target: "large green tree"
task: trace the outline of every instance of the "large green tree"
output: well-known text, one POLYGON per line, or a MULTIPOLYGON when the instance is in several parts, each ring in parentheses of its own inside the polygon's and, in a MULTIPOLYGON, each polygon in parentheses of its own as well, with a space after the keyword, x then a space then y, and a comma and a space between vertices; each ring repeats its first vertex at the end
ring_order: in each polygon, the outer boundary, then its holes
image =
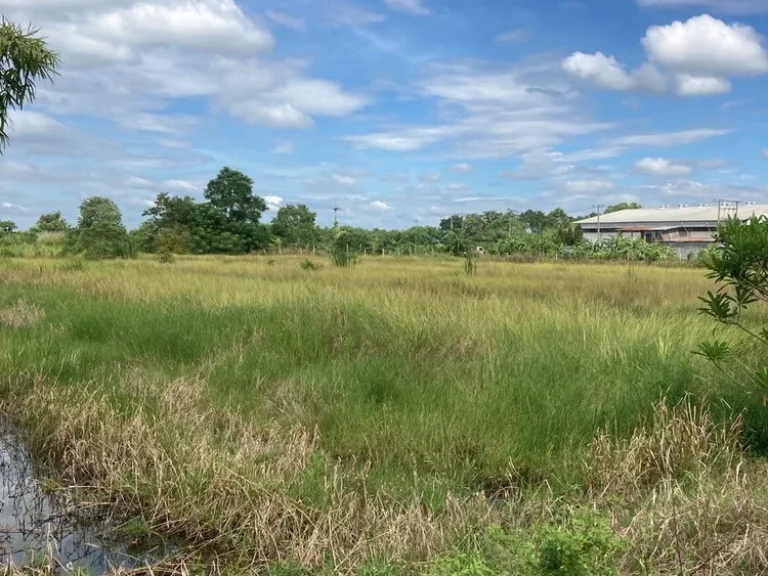
POLYGON ((48 232, 53 233, 60 232, 64 232, 69 229, 69 225, 63 217, 60 211, 42 214, 33 228, 34 231, 39 232, 48 232))
POLYGON ((70 232, 68 247, 70 251, 95 259, 115 258, 129 256, 131 252, 126 229, 122 222, 122 216, 119 208, 111 199, 97 196, 88 198, 82 202, 77 227, 70 232))
POLYGON ((257 224, 263 212, 267 210, 267 205, 263 199, 253 193, 253 180, 241 172, 225 166, 212 181, 207 184, 204 195, 210 204, 224 213, 228 222, 257 224))
POLYGON ((9 234, 14 232, 18 228, 15 222, 8 220, 0 220, 0 233, 5 234, 9 234))
POLYGON ((34 101, 36 93, 36 83, 42 80, 51 80, 55 74, 59 61, 58 56, 47 45, 44 39, 39 36, 38 30, 31 28, 25 30, 20 26, 7 20, 3 17, 0 21, 0 155, 8 142, 8 115, 11 109, 20 109, 34 101))
POLYGON ((274 235, 281 239, 284 245, 309 247, 313 245, 317 242, 318 238, 316 223, 316 213, 312 211, 304 204, 288 205, 280 208, 272 223, 272 231, 274 235))

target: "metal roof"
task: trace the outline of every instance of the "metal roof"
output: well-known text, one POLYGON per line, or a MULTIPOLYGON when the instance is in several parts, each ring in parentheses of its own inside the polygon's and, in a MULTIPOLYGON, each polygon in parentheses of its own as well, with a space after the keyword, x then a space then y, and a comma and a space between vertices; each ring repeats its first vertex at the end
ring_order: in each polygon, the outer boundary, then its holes
MULTIPOLYGON (((604 214, 599 217, 601 225, 637 225, 641 223, 678 224, 691 222, 718 222, 718 209, 717 205, 702 206, 670 207, 650 209, 630 209, 604 214)), ((742 219, 746 219, 754 215, 768 215, 768 204, 744 204, 738 206, 738 216, 742 219)), ((594 217, 577 221, 576 224, 597 224, 599 218, 594 217)), ((721 218, 726 214, 724 209, 721 218)))

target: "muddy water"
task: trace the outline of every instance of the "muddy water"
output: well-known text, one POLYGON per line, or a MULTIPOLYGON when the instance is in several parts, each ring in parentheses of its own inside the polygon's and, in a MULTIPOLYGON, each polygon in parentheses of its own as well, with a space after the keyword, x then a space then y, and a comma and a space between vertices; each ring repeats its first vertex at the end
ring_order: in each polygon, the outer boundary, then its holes
POLYGON ((98 576, 118 567, 130 569, 161 561, 167 551, 160 548, 137 550, 127 543, 111 540, 104 535, 111 532, 103 510, 78 506, 73 503, 71 494, 52 496, 42 490, 31 459, 21 439, 5 417, 0 414, 0 566, 11 564, 18 566, 29 564, 33 558, 41 557, 66 572, 77 568, 86 569, 92 576, 98 576))

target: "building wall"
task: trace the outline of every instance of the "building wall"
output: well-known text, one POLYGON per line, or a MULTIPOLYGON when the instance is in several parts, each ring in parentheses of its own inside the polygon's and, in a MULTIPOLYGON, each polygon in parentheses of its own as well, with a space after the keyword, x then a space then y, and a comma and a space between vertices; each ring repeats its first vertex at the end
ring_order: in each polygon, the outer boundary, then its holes
POLYGON ((679 260, 686 260, 690 257, 694 257, 698 255, 698 253, 712 245, 712 242, 705 241, 703 242, 697 242, 694 241, 690 242, 686 242, 664 243, 672 249, 678 256, 679 260))

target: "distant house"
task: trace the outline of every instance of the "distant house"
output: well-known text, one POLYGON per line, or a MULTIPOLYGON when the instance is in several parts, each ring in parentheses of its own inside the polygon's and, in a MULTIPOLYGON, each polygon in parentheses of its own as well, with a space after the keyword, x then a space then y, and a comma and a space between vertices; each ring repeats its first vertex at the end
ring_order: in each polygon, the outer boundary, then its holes
POLYGON ((737 205, 701 205, 693 206, 683 205, 675 207, 665 206, 654 209, 635 209, 623 210, 581 220, 575 223, 583 230, 585 239, 594 242, 621 235, 631 239, 641 238, 649 242, 666 244, 673 248, 682 259, 713 244, 719 222, 734 216, 746 221, 752 216, 768 215, 768 204, 741 203, 737 205))

